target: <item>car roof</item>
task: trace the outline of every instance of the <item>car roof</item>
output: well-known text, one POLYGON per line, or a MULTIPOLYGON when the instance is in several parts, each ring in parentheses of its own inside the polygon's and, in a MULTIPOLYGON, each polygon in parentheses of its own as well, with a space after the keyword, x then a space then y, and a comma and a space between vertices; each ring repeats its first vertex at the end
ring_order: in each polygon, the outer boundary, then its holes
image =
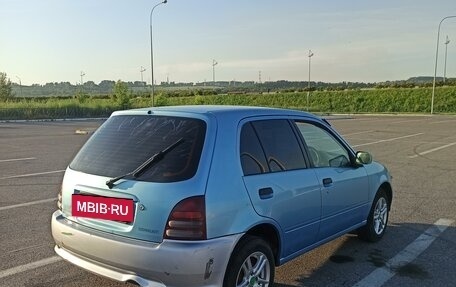
POLYGON ((252 116, 272 116, 276 115, 287 116, 303 116, 320 120, 320 118, 310 113, 290 109, 272 108, 267 107, 245 106, 215 105, 189 105, 185 106, 176 106, 154 107, 145 108, 114 112, 114 115, 144 113, 162 112, 183 113, 206 114, 212 114, 218 117, 223 117, 228 116, 232 118, 239 118, 239 119, 252 116))

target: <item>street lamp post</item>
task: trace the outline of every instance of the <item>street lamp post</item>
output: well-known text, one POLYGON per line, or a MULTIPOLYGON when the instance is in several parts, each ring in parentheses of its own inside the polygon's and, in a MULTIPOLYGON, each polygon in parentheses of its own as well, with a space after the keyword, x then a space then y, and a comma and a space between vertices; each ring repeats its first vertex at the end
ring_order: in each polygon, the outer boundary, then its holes
POLYGON ((166 4, 167 2, 167 0, 165 0, 157 4, 151 9, 150 16, 150 44, 151 50, 150 48, 151 66, 151 92, 152 102, 152 106, 154 106, 154 77, 153 58, 153 34, 152 17, 154 9, 158 6, 162 4, 166 4))
POLYGON ((143 76, 143 72, 147 70, 142 66, 141 67, 140 71, 141 75, 141 83, 144 83, 143 76))
POLYGON ((443 81, 445 84, 446 79, 446 75, 447 59, 447 51, 448 45, 450 42, 449 38, 447 37, 449 36, 446 36, 446 40, 444 44, 446 45, 445 49, 445 53, 444 70, 444 74, 443 81))
POLYGON ((307 101, 307 111, 309 111, 309 105, 310 89, 310 83, 311 67, 311 57, 314 55, 312 51, 310 50, 309 49, 308 58, 309 58, 308 63, 308 84, 307 101))
POLYGON ((82 70, 80 73, 81 83, 81 85, 82 87, 84 82, 83 81, 83 76, 85 76, 85 74, 82 70))
POLYGON ((440 22, 438 26, 437 42, 436 47, 436 51, 435 64, 434 71, 433 86, 432 91, 431 110, 431 114, 433 114, 434 99, 435 95, 436 77, 437 70, 438 52, 439 44, 440 28, 443 21, 450 18, 456 18, 456 14, 455 16, 448 16, 443 18, 440 22))
POLYGON ((23 97, 22 86, 21 80, 17 75, 16 77, 19 81, 20 89, 21 97, 23 97))
POLYGON ((212 66, 213 70, 213 86, 215 86, 215 67, 218 63, 214 58, 213 60, 212 66))

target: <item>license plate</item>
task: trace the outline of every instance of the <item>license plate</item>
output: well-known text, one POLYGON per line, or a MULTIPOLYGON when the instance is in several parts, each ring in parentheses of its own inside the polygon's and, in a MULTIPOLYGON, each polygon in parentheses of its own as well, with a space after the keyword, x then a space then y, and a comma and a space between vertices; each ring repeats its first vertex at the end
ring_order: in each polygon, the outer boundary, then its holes
POLYGON ((109 197, 95 196, 76 194, 72 194, 72 216, 81 217, 119 221, 126 222, 128 223, 133 222, 134 214, 134 204, 132 199, 115 198, 109 197))

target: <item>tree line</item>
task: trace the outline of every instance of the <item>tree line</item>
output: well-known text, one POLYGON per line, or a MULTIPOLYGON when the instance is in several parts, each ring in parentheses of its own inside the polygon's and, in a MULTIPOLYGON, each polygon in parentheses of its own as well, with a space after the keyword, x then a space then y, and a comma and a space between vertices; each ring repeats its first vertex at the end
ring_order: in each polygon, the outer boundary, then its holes
MULTIPOLYGON (((406 88, 425 87, 431 87, 433 83, 433 77, 414 77, 407 80, 366 83, 362 82, 340 82, 336 83, 311 81, 310 84, 306 81, 289 81, 285 80, 260 82, 248 81, 230 81, 200 82, 197 83, 189 82, 178 83, 174 82, 162 82, 156 86, 157 90, 175 96, 200 95, 234 93, 252 93, 283 92, 304 92, 309 90, 309 85, 311 91, 335 91, 365 89, 406 88)), ((104 80, 97 84, 92 81, 87 81, 82 84, 72 84, 69 82, 51 82, 43 85, 35 84, 28 86, 12 82, 5 73, 0 72, 0 100, 5 100, 14 96, 19 97, 66 97, 84 94, 91 95, 111 95, 115 86, 118 81, 104 80)), ((136 95, 147 95, 150 90, 150 85, 140 81, 128 82, 122 82, 129 91, 136 95)), ((456 86, 456 78, 449 78, 444 81, 442 77, 436 78, 437 86, 456 86)))

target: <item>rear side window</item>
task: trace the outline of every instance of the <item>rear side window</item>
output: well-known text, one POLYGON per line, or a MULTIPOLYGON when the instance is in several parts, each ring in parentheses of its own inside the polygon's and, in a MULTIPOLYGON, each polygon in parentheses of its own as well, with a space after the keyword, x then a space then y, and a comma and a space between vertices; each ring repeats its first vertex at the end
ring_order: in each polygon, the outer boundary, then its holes
POLYGON ((266 155, 267 164, 272 172, 279 171, 299 169, 306 168, 305 160, 297 138, 290 124, 287 120, 263 120, 251 122, 257 134, 266 155))
POLYGON ((253 128, 250 123, 246 123, 243 127, 241 132, 240 147, 240 157, 244 175, 250 175, 263 173, 269 171, 269 170, 264 153, 257 136, 253 128))
POLYGON ((203 120, 178 117, 135 115, 113 116, 107 120, 89 140, 79 152, 70 165, 71 169, 85 173, 109 177, 115 177, 133 171, 139 166, 156 153, 166 148, 182 138, 184 141, 168 153, 163 159, 152 166, 136 180, 156 182, 172 182, 185 180, 194 176, 197 170, 203 146, 206 130, 206 124, 203 120))

